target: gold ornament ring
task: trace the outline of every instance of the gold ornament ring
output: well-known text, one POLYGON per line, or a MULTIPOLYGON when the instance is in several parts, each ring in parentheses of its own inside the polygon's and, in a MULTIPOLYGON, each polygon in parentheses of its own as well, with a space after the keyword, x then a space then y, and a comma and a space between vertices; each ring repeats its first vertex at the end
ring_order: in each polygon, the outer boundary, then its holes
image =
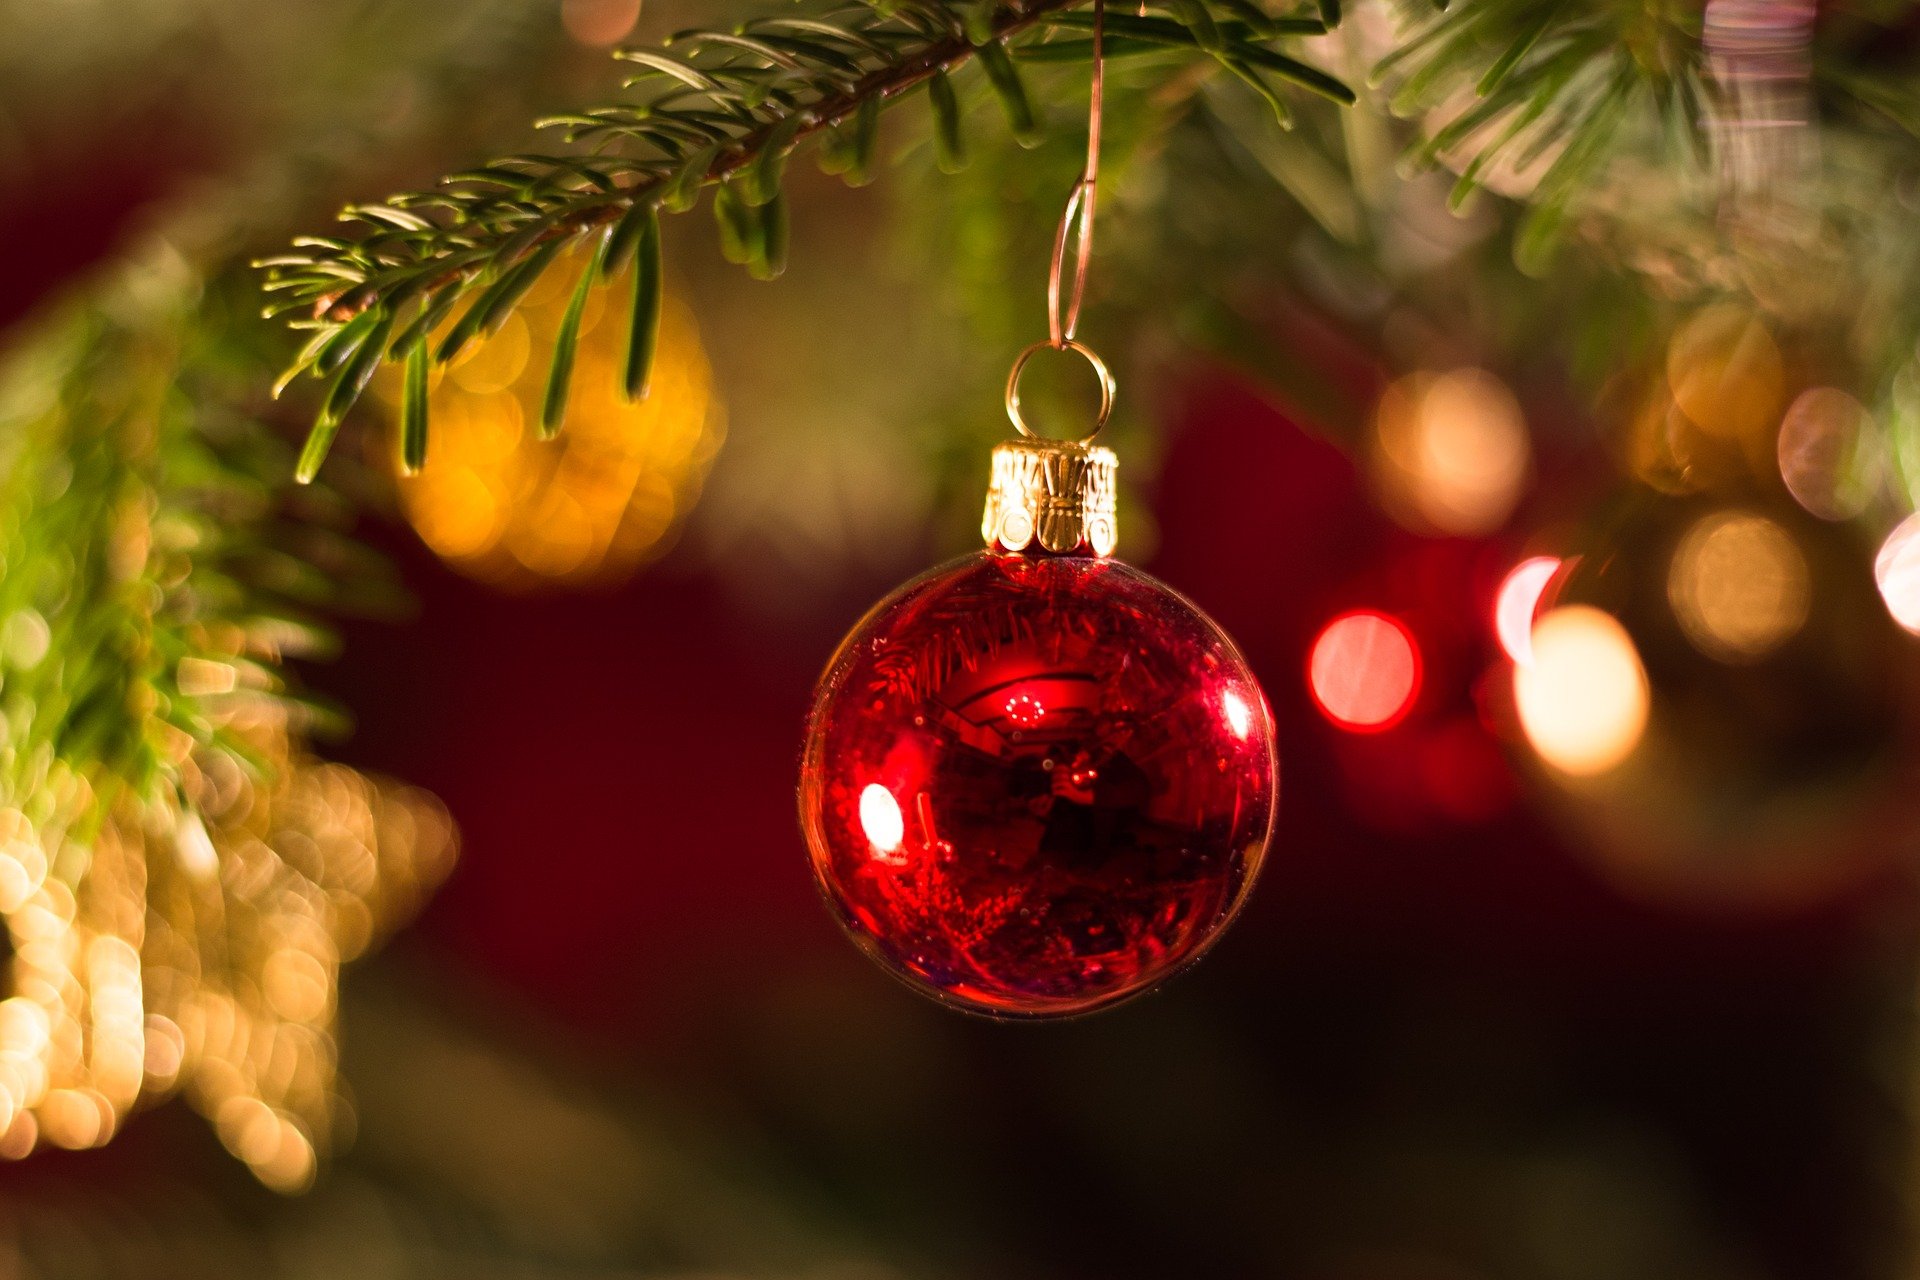
POLYGON ((1019 384, 1021 376, 1031 357, 1042 350, 1072 351, 1085 359, 1095 374, 1100 388, 1100 406, 1093 428, 1075 443, 1085 445, 1095 438, 1110 418, 1117 391, 1116 382, 1108 367, 1098 354, 1085 344, 1070 337, 1058 342, 1040 341, 1029 345, 1017 357, 1010 371, 1006 385, 1005 408, 1011 423, 1022 436, 1035 439, 1044 439, 1027 424, 1022 414, 1019 384))

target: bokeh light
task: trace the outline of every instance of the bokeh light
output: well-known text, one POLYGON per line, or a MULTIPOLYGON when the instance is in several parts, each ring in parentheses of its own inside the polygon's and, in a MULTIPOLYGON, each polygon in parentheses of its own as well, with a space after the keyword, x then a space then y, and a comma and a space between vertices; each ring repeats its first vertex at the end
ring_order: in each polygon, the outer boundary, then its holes
MULTIPOLYGON (((557 439, 540 441, 537 431, 555 337, 584 256, 577 253, 556 263, 534 287, 520 311, 433 376, 429 400, 432 425, 429 456, 421 473, 398 482, 404 511, 424 541, 456 569, 499 587, 527 588, 553 582, 618 582, 661 551, 696 499, 724 434, 724 416, 714 396, 711 371, 690 311, 671 294, 666 298, 648 396, 629 404, 616 386, 626 324, 609 285, 595 286, 583 312, 566 423, 557 439)), ((403 379, 391 369, 375 382, 375 392, 396 415, 403 379)))
POLYGON ((1903 629, 1920 635, 1920 513, 1904 519, 1884 540, 1876 556, 1874 571, 1879 591, 1891 616, 1903 629))
POLYGON ((1753 311, 1731 302, 1705 307, 1677 331, 1668 347, 1667 377, 1675 405, 1686 418, 1706 433, 1729 440, 1754 438, 1774 427, 1784 394, 1785 372, 1782 354, 1767 327, 1753 311))
POLYGON ((1532 665, 1532 631, 1539 606, 1548 586, 1564 562, 1557 556, 1537 556, 1521 561, 1504 577, 1496 594, 1494 617, 1496 637, 1509 659, 1520 665, 1532 665))
POLYGON ((642 5, 640 0, 562 0, 561 11, 562 22, 569 35, 581 44, 598 48, 616 45, 630 34, 638 20, 642 5))
POLYGON ((1377 611, 1355 611, 1336 618, 1325 627, 1313 645, 1309 663, 1309 688, 1316 703, 1333 724, 1353 732, 1376 732, 1388 729, 1401 721, 1417 700, 1422 674, 1418 643, 1402 621, 1377 611))
POLYGON ((1615 617, 1589 606, 1575 605, 1552 610, 1533 628, 1531 665, 1515 666, 1514 679, 1516 706, 1527 739, 1546 764, 1575 777, 1601 774, 1623 762, 1643 737, 1648 716, 1650 689, 1634 642, 1615 617))
POLYGON ((1479 368, 1460 368, 1441 375, 1415 374, 1393 384, 1382 397, 1377 414, 1377 480, 1389 509, 1403 521, 1451 535, 1477 537, 1505 524, 1519 498, 1530 466, 1530 441, 1518 401, 1497 377, 1479 368))
POLYGON ((1885 459, 1879 435, 1867 410, 1854 397, 1833 387, 1816 387, 1803 392, 1787 410, 1776 443, 1781 478, 1796 501, 1811 514, 1829 520, 1845 520, 1861 513, 1884 479, 1885 459))
POLYGON ((1668 597, 1684 632, 1701 652, 1727 662, 1749 662, 1765 656, 1801 629, 1807 619, 1811 580, 1805 556, 1790 534, 1773 520, 1754 514, 1729 510, 1701 518, 1685 533, 1675 551, 1668 576, 1668 597))
POLYGON ((78 1150, 106 1143, 139 1101, 177 1091, 212 1121, 223 1144, 269 1186, 292 1192, 311 1182, 337 1105, 334 1023, 338 970, 419 905, 452 865, 456 840, 445 810, 423 793, 310 759, 294 741, 283 713, 242 703, 220 720, 245 753, 199 752, 185 761, 185 790, 171 815, 115 808, 81 850, 58 821, 36 826, 19 808, 0 808, 0 912, 12 947, 7 998, 0 1000, 0 1157, 21 1158, 43 1144, 78 1150))

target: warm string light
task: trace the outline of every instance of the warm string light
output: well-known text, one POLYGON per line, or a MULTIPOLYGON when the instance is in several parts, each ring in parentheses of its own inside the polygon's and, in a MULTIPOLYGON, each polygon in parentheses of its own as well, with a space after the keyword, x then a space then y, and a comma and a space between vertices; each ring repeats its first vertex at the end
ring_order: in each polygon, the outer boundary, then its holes
MULTIPOLYGON (((550 269, 498 331, 431 375, 430 412, 436 428, 424 470, 399 482, 402 507, 421 538, 449 563, 472 577, 507 588, 563 581, 619 582, 662 550, 693 505, 724 436, 724 414, 713 391, 712 374, 691 312, 675 297, 666 298, 647 395, 629 403, 617 388, 623 329, 607 285, 592 288, 582 316, 565 429, 552 441, 537 438, 548 369, 533 354, 552 348, 576 273, 586 267, 586 255, 577 252, 550 269)), ((397 417, 403 380, 390 372, 374 383, 374 393, 397 417)))
POLYGON ((1647 723, 1650 697, 1646 674, 1634 642, 1617 619, 1595 607, 1576 605, 1552 610, 1532 629, 1532 663, 1514 668, 1514 694, 1520 722, 1531 745, 1548 764, 1568 775, 1583 777, 1604 773, 1623 763, 1639 743, 1647 723))
POLYGON ((581 44, 595 48, 604 48, 616 45, 629 36, 640 17, 641 0, 562 0, 561 11, 562 23, 569 35, 581 44))
MULTIPOLYGON (((1885 444, 1870 412, 1854 397, 1832 386, 1794 387, 1792 367, 1765 318, 1751 306, 1727 301, 1699 309, 1676 329, 1629 443, 1629 461, 1640 479, 1665 493, 1746 493, 1777 480, 1801 509, 1825 521, 1859 518, 1883 491, 1888 473, 1885 444)), ((1644 734, 1652 700, 1635 643, 1619 621, 1594 609, 1556 610, 1536 622, 1543 594, 1557 575, 1557 561, 1538 556, 1515 565, 1498 590, 1494 614, 1495 634, 1511 662, 1521 726, 1540 756, 1563 773, 1580 776, 1607 772, 1631 756, 1644 734), (1543 642, 1552 648, 1550 663, 1539 656, 1543 642)), ((1662 567, 1665 600, 1682 636, 1701 656, 1736 667, 1765 661, 1806 630, 1813 609, 1814 573, 1804 535, 1785 513, 1764 514, 1765 502, 1750 500, 1755 510, 1737 504, 1707 509, 1685 525, 1662 567)), ((1901 625, 1920 633, 1920 517, 1894 530, 1881 547, 1875 571, 1886 606, 1901 625)))
POLYGON ((1681 324, 1667 344, 1662 373, 1646 398, 1629 442, 1629 462, 1640 479, 1667 493, 1750 488, 1755 480, 1769 486, 1777 479, 1800 507, 1824 521, 1847 521, 1862 515, 1885 490, 1892 471, 1884 431, 1861 401, 1837 387, 1817 385, 1795 390, 1792 364, 1765 318, 1748 305, 1726 301, 1702 308, 1681 324))
POLYGON ((1354 733, 1382 732, 1400 723, 1417 701, 1423 675, 1419 648, 1411 631, 1397 618, 1375 611, 1356 611, 1336 617, 1322 631, 1310 651, 1308 685, 1316 704, 1334 725, 1354 733))
POLYGON ((1765 320, 1749 306, 1727 301, 1702 308, 1681 324, 1667 342, 1663 361, 1634 420, 1627 442, 1627 463, 1640 480, 1665 493, 1687 493, 1716 487, 1749 485, 1757 472, 1772 466, 1778 449, 1792 449, 1791 443, 1777 441, 1775 434, 1786 406, 1788 370, 1784 356, 1765 320))
MULTIPOLYGON (((223 1144, 269 1185, 290 1191, 306 1185, 330 1139, 337 1055, 333 1036, 338 969, 413 910, 449 868, 455 847, 452 827, 441 807, 426 794, 314 761, 298 750, 280 712, 251 703, 223 726, 260 764, 255 773, 226 751, 199 752, 184 762, 184 795, 153 805, 117 804, 91 837, 51 819, 35 824, 19 807, 0 809, 0 906, 13 946, 10 995, 0 1002, 0 1154, 18 1159, 42 1144, 81 1149, 106 1143, 135 1104, 179 1091, 212 1121, 223 1144)), ((68 777, 39 792, 63 796, 60 812, 78 815, 93 807, 86 784, 68 777)))
POLYGON ((1785 396, 1787 374, 1784 357, 1766 322, 1752 310, 1734 302, 1705 307, 1683 324, 1668 343, 1666 369, 1668 386, 1675 406, 1691 424, 1710 437, 1731 443, 1763 439, 1778 423, 1785 396))
POLYGON ((1752 662, 1767 655, 1801 629, 1807 618, 1811 593, 1810 573, 1804 553, 1785 528, 1761 515, 1727 510, 1702 518, 1690 527, 1673 554, 1668 580, 1668 599, 1685 634, 1702 653, 1728 663, 1752 662))
POLYGON ((1481 369, 1464 368, 1437 375, 1421 373, 1401 379, 1390 386, 1377 406, 1373 473, 1389 514, 1416 529, 1458 536, 1482 536, 1504 525, 1519 500, 1532 462, 1526 424, 1517 400, 1499 379, 1481 369))

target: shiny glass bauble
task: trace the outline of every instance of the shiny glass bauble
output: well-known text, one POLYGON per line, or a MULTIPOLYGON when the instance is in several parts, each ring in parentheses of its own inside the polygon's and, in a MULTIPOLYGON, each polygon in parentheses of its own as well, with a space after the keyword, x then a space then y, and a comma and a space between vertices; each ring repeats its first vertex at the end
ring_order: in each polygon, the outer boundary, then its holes
POLYGON ((1144 573, 1109 558, 991 553, 973 554, 920 577, 874 608, 843 642, 822 679, 808 726, 799 804, 817 881, 832 909, 861 948, 910 985, 947 1003, 1003 1018, 1085 1013, 1140 993, 1196 959, 1217 937, 1244 900, 1270 840, 1278 788, 1271 716, 1260 688, 1232 642, 1190 602, 1144 573))

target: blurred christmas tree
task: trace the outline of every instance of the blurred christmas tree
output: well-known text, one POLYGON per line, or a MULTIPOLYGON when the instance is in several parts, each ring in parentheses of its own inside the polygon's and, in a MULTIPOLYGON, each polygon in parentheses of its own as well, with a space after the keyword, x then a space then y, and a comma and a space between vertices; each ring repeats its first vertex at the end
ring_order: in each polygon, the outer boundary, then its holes
MULTIPOLYGON (((301 1189, 357 1121, 365 1155, 258 1239, 236 1214, 135 1192, 103 1269, 255 1273, 258 1247, 284 1272, 504 1270, 876 1274, 1077 1274, 1013 1201, 1057 1193, 1083 1253, 1103 1203, 1155 1203, 1084 1274, 1159 1268, 1193 1248, 1197 1273, 1325 1277, 1891 1275, 1891 1228, 1825 1269, 1714 1236, 1673 1153, 1632 1133, 1497 1127, 1499 1108, 1477 1097, 1416 1132, 1294 1078, 1244 1020, 1266 989, 1248 978, 1215 1011, 1140 1012, 1162 1049, 1075 1027, 980 1134, 941 1119, 995 1100, 939 1058, 1001 1065, 979 1029, 948 1033, 846 995, 823 997, 825 1034, 782 1006, 804 980, 770 981, 759 1034, 813 1064, 800 1103, 738 1063, 733 1082, 806 1156, 689 1119, 663 1091, 629 1104, 526 1047, 418 1013, 434 996, 391 983, 367 1007, 363 1106, 343 1106, 333 1078, 337 970, 417 906, 451 863, 452 824, 424 794, 319 761, 312 741, 342 718, 298 689, 293 661, 332 648, 327 619, 387 606, 397 593, 353 521, 398 505, 431 551, 477 579, 516 588, 618 583, 686 534, 763 624, 870 587, 970 522, 995 380, 1039 323, 1052 222, 1084 159, 1092 0, 913 0, 641 13, 637 0, 70 3, 0 13, 0 224, 18 227, 0 400, 0 899, 14 953, 0 1010, 0 1154, 104 1144, 137 1105, 181 1091, 264 1182, 301 1189), (1027 1122, 1051 1149, 1004 1187, 971 1200, 962 1161, 888 1153, 895 1130, 918 1150, 980 1154, 1027 1122), (59 234, 60 209, 87 194, 89 157, 124 187, 113 235, 59 234), (710 265, 717 255, 783 287, 752 295, 710 265), (1336 1097, 1327 1128, 1278 1098, 1336 1097), (1196 1153, 1269 1183, 1206 1181, 1196 1153), (1272 1231, 1238 1198, 1288 1202, 1272 1231), (969 1203, 996 1225, 955 1246, 969 1203), (1333 1205, 1392 1205, 1342 1224, 1333 1205)), ((1202 430, 1170 431, 1200 381, 1240 380, 1351 460, 1323 473, 1305 436, 1250 444, 1245 478, 1200 468, 1225 556, 1207 562, 1164 538, 1170 566, 1286 598, 1234 627, 1279 677, 1283 751, 1358 842, 1486 842, 1527 803, 1625 897, 1747 922, 1814 910, 1910 874, 1912 859, 1920 299, 1920 8, 1895 1, 1573 5, 1521 0, 1290 9, 1252 0, 1150 0, 1101 12, 1108 81, 1101 235, 1086 326, 1125 370, 1119 434, 1133 485, 1202 430)), ((27 1268, 56 1273, 113 1206, 11 1224, 27 1268)), ((1859 1049, 1847 1095, 1879 1108, 1880 1189, 1894 1181, 1899 1080, 1859 1049)), ((1813 1021, 1854 1046, 1902 1036, 1876 943, 1872 999, 1813 1021)), ((1499 1019, 1439 1002, 1395 1010, 1394 1033, 1458 1014, 1493 1046, 1463 1070, 1501 1076, 1499 1019)), ((1315 1010, 1296 955, 1259 972, 1300 1023, 1338 1032, 1342 1016, 1315 1010)), ((1145 518, 1128 523, 1137 558, 1156 542, 1145 518)), ((1510 841, 1555 856, 1544 827, 1510 841)))

